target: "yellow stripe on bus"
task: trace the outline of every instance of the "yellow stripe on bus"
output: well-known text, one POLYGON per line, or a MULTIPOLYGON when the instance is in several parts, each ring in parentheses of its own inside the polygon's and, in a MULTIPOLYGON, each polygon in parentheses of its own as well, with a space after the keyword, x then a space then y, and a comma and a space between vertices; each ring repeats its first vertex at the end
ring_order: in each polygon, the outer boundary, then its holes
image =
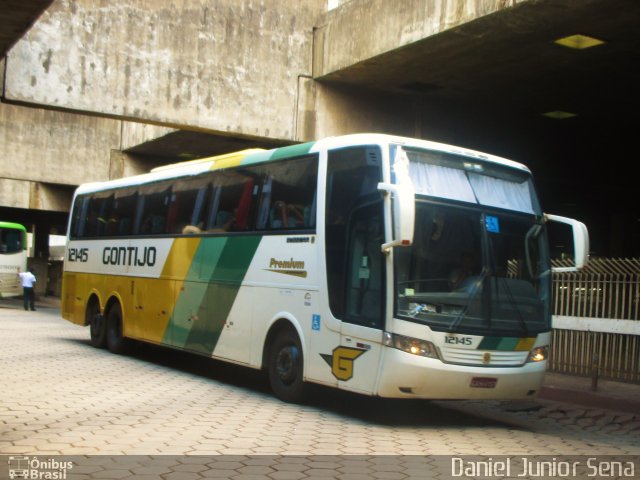
POLYGON ((516 346, 515 351, 527 351, 531 350, 536 340, 536 337, 528 337, 530 338, 524 337, 526 338, 521 338, 516 346))
POLYGON ((161 278, 171 277, 185 279, 193 261, 196 252, 202 239, 199 236, 194 238, 182 238, 174 240, 161 274, 161 278))
POLYGON ((235 167, 239 165, 243 159, 244 159, 245 155, 236 155, 229 158, 222 159, 220 160, 216 160, 211 167, 210 170, 214 170, 235 167))

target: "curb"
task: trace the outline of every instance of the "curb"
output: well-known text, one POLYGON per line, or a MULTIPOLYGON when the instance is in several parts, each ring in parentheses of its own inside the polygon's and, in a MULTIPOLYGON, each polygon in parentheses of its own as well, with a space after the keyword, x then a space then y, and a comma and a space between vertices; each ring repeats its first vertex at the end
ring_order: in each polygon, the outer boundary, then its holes
POLYGON ((593 407, 602 409, 613 410, 629 413, 636 413, 640 412, 640 399, 620 398, 609 396, 603 393, 587 391, 563 389, 551 386, 544 386, 540 389, 539 398, 549 400, 580 405, 587 407, 593 407))

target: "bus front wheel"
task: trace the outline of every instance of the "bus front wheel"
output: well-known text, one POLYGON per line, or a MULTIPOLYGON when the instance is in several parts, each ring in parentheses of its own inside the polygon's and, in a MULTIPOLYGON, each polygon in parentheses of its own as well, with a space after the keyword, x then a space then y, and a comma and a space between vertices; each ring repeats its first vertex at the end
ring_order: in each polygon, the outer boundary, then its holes
POLYGON ((270 346, 268 367, 269 377, 271 387, 276 397, 286 402, 297 403, 303 401, 305 396, 305 385, 303 379, 303 355, 300 341, 297 334, 292 329, 286 329, 279 332, 270 346))
POLYGON ((107 315, 106 330, 106 343, 107 347, 110 352, 119 354, 124 352, 126 348, 126 340, 123 336, 122 331, 122 311, 119 303, 115 303, 109 310, 107 315))

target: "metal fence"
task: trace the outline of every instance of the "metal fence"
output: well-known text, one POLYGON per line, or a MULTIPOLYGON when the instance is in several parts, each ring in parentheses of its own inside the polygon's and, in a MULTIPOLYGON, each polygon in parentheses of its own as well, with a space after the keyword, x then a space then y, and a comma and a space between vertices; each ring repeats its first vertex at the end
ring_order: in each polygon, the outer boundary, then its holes
MULTIPOLYGON (((558 273, 553 276, 554 329, 552 335, 549 370, 557 372, 589 376, 596 374, 601 378, 630 382, 640 383, 640 259, 614 259, 592 258, 584 270, 577 273, 558 273)), ((553 266, 570 266, 567 261, 555 260, 553 266)))

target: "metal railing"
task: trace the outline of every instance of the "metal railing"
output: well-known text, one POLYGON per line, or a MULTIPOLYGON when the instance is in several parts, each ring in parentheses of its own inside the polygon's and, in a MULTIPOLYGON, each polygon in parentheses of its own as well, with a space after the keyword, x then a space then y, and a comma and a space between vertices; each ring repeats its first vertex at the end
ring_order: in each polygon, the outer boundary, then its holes
MULTIPOLYGON (((552 334, 549 370, 569 374, 591 376, 621 381, 640 383, 640 259, 614 259, 592 258, 584 270, 577 273, 559 273, 553 275, 553 299, 554 329, 552 334)), ((570 266, 567 261, 553 260, 553 266, 570 266)))
MULTIPOLYGON (((590 260, 586 268, 580 273, 559 273, 553 275, 554 303, 554 314, 566 316, 617 319, 640 320, 640 259, 609 259, 598 258, 590 260)), ((553 266, 569 266, 569 262, 560 260, 553 260, 553 266)))

